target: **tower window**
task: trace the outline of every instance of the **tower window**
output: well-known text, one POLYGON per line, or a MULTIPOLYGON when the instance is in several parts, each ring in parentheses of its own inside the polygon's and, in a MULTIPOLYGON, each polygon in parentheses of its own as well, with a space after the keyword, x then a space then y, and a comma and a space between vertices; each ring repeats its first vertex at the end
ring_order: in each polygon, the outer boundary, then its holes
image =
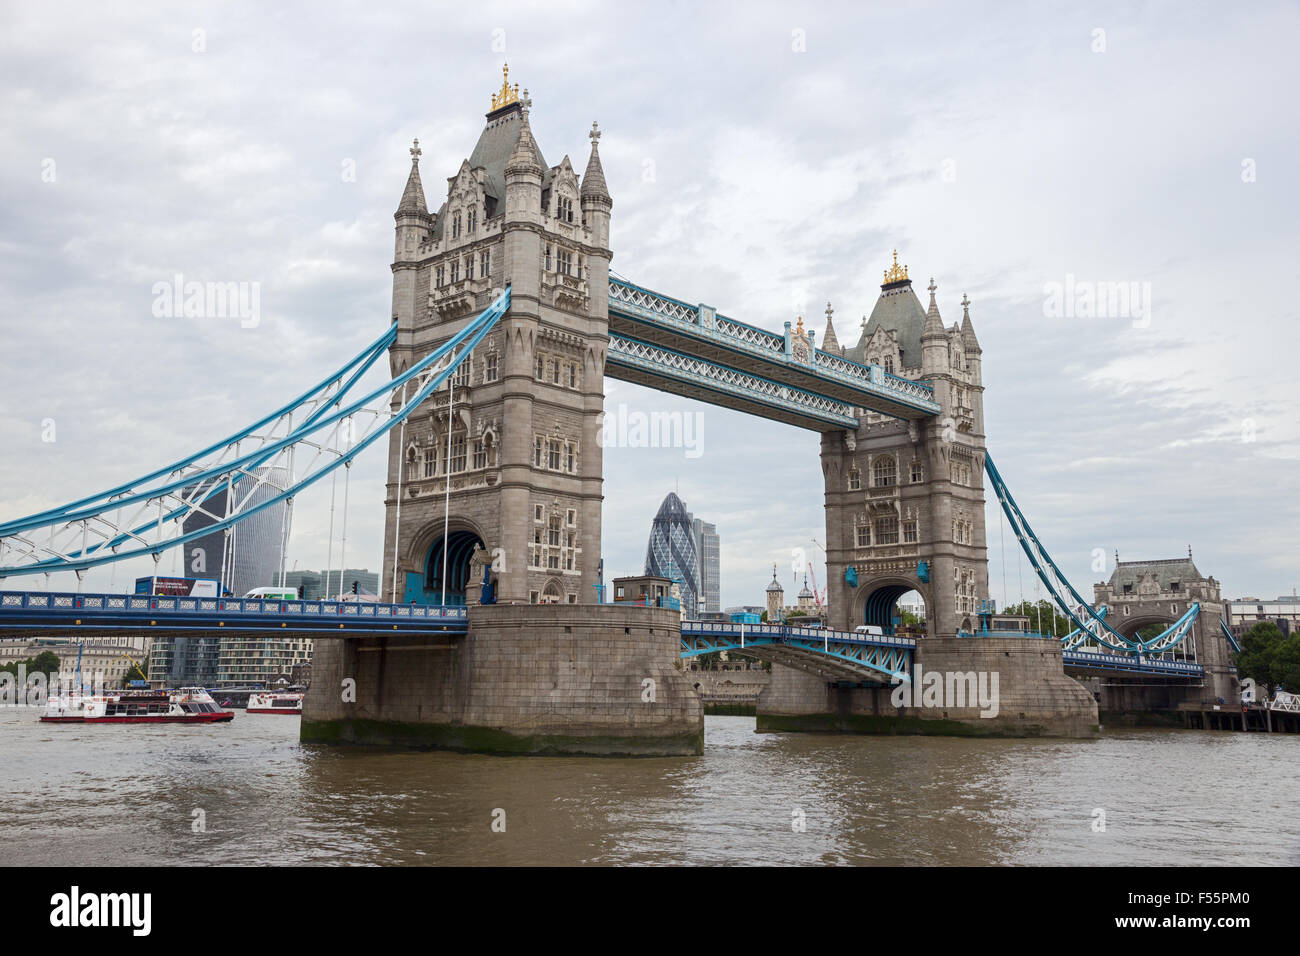
POLYGON ((898 519, 894 517, 882 517, 876 520, 875 531, 876 544, 898 544, 898 519))
POLYGON ((435 269, 435 287, 440 287, 444 285, 445 279, 445 269, 443 265, 438 265, 435 269))
POLYGON ((911 465, 910 475, 911 483, 915 484, 923 482, 923 471, 922 464, 918 461, 913 461, 911 465))
POLYGON ((539 381, 544 380, 544 359, 539 355, 536 360, 535 378, 539 381))
POLYGON ((485 278, 489 275, 491 267, 491 252, 489 248, 481 251, 479 259, 479 265, 480 269, 479 274, 480 278, 485 278))
POLYGON ((484 378, 485 382, 493 382, 497 381, 498 375, 498 356, 494 353, 486 356, 484 370, 484 378))
POLYGON ((423 476, 426 478, 433 477, 436 470, 436 447, 429 447, 423 450, 423 476))
POLYGON ((452 238, 458 238, 461 234, 461 216, 460 212, 456 212, 453 216, 452 221, 452 238))
POLYGON ((851 469, 848 474, 848 488, 852 491, 856 491, 861 489, 861 479, 859 469, 851 469))
POLYGON ((545 247, 544 271, 551 271, 552 265, 551 247, 549 243, 545 247))
POLYGON ((571 275, 571 254, 568 249, 559 248, 557 251, 557 272, 566 275, 571 275))
POLYGON ((892 374, 894 371, 894 365, 892 356, 886 356, 884 360, 884 372, 892 374))
POLYGON ((917 522, 913 520, 903 522, 903 543, 918 543, 918 529, 917 522))
POLYGON ((875 487, 888 487, 896 484, 896 462, 892 455, 884 455, 876 458, 873 464, 873 483, 875 487))
POLYGON ((466 439, 464 434, 453 436, 451 445, 451 449, 449 463, 449 471, 453 473, 464 472, 466 465, 466 439))
POLYGON ((576 365, 570 364, 568 368, 569 375, 568 376, 569 382, 568 380, 569 387, 576 388, 576 365))
POLYGON ((861 525, 856 528, 856 546, 860 548, 870 547, 870 527, 867 525, 861 525))
POLYGON ((460 277, 460 260, 457 258, 451 261, 450 266, 450 280, 453 284, 459 281, 460 277))
POLYGON ((467 211, 467 232, 472 235, 475 232, 476 224, 476 210, 472 208, 467 211))

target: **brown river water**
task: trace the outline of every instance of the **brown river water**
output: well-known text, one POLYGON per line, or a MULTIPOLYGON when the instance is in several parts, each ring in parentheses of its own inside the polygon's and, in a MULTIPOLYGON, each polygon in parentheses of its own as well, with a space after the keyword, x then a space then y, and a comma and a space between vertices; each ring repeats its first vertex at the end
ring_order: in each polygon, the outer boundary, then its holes
POLYGON ((200 864, 458 865, 681 864, 989 865, 1000 864, 1300 864, 1300 736, 1151 730, 1108 730, 1099 741, 1022 741, 754 733, 753 717, 708 717, 703 757, 661 759, 519 758, 432 752, 377 752, 301 745, 297 717, 243 714, 224 726, 41 725, 35 708, 0 708, 0 865, 200 864))

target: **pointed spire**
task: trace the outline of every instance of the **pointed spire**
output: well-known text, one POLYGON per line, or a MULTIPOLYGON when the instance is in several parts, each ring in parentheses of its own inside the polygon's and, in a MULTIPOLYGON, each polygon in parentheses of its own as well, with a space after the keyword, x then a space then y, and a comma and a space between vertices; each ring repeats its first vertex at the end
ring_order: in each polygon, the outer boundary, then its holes
POLYGON ((930 300, 922 332, 922 339, 938 336, 942 337, 946 334, 937 305, 935 295, 937 287, 932 276, 928 288, 930 295, 930 300))
POLYGON ((422 153, 417 137, 409 151, 412 157, 412 167, 399 206, 395 215, 412 214, 427 216, 428 210, 419 170, 419 158, 422 153))
POLYGON ((581 182, 580 195, 582 200, 594 200, 606 202, 612 205, 598 151, 598 141, 601 135, 598 125, 594 120, 589 135, 592 144, 588 163, 581 182))
POLYGON ((828 301, 825 312, 827 320, 826 327, 823 339, 823 351, 839 353, 840 348, 833 324, 833 309, 831 303, 828 301))
POLYGON ((977 340, 969 314, 970 301, 964 292, 961 303, 963 308, 963 318, 961 326, 964 348, 967 353, 982 351, 977 340))
POLYGON ((506 173, 516 172, 533 172, 540 176, 543 172, 538 149, 532 134, 528 118, 531 101, 526 88, 522 97, 519 101, 521 108, 519 137, 505 168, 506 173))

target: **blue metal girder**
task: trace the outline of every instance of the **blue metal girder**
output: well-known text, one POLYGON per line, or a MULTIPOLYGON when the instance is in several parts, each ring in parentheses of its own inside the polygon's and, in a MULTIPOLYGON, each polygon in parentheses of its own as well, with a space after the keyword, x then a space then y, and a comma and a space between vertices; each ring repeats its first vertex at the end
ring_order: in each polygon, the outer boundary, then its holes
POLYGON ((1234 652, 1239 653, 1242 651, 1240 643, 1224 621, 1220 618, 1219 625, 1223 635, 1229 643, 1234 652))
MULTIPOLYGON (((331 414, 325 406, 280 440, 267 443, 254 452, 203 470, 187 472, 181 478, 105 501, 101 495, 83 501, 99 502, 79 507, 67 505, 0 526, 0 546, 7 535, 24 544, 30 553, 39 550, 56 556, 20 565, 0 566, 0 578, 65 570, 76 571, 148 554, 154 555, 232 526, 295 495, 342 466, 349 466, 354 458, 406 418, 422 402, 457 371, 458 366, 510 307, 510 290, 508 286, 491 305, 453 337, 397 377, 331 414), (227 476, 245 475, 272 456, 300 443, 309 443, 324 430, 341 423, 387 393, 401 389, 405 398, 407 384, 425 375, 422 386, 371 433, 351 446, 345 454, 296 480, 291 486, 234 516, 214 521, 193 532, 163 539, 160 532, 167 522, 184 518, 185 507, 172 510, 83 550, 70 547, 64 552, 35 541, 36 535, 22 533, 46 527, 66 533, 79 522, 145 502, 160 501, 198 483, 227 476), (457 348, 461 349, 441 371, 431 372, 438 362, 457 348), (146 537, 157 529, 158 538, 151 541, 146 537), (129 543, 131 550, 120 550, 129 543)), ((157 471, 122 488, 138 488, 147 481, 182 470, 199 459, 200 452, 172 471, 157 471)), ((215 483, 205 496, 220 494, 222 486, 215 483)), ((351 385, 365 368, 355 369, 348 377, 351 385)), ((343 371, 354 367, 364 356, 357 356, 343 371)), ((8 557, 16 551, 11 544, 8 557)))
POLYGON ((1055 604, 1075 624, 1075 630, 1062 639, 1063 645, 1068 641, 1074 646, 1081 644, 1077 631, 1085 632, 1088 640, 1125 654, 1147 655, 1169 650, 1181 644, 1192 631, 1192 627, 1200 612, 1200 603, 1194 603, 1185 614, 1159 635, 1146 639, 1125 637, 1107 623, 1105 613, 1094 610, 1066 578, 1032 530, 987 451, 984 460, 985 471, 1007 519, 1033 569, 1055 604))
POLYGON ((722 366, 775 379, 792 386, 819 393, 850 404, 895 417, 913 419, 939 414, 940 408, 934 399, 932 386, 888 373, 878 366, 861 364, 815 348, 802 360, 793 355, 790 336, 768 331, 721 315, 708 306, 695 306, 614 277, 609 280, 610 332, 677 349, 722 366))
POLYGON ((852 404, 647 342, 611 332, 605 370, 608 376, 726 406, 819 431, 858 428, 852 404))
POLYGON ((468 627, 466 607, 331 601, 286 601, 265 599, 43 592, 0 592, 0 637, 25 637, 35 631, 56 630, 60 633, 94 632, 115 630, 154 634, 178 631, 262 632, 286 634, 307 632, 315 638, 465 633, 468 627))
POLYGON ((1063 665, 1068 669, 1078 669, 1119 672, 1192 679, 1204 677, 1204 668, 1195 662, 1166 660, 1155 658, 1145 658, 1118 653, 1075 651, 1062 651, 1063 665))
POLYGON ((681 658, 724 650, 742 652, 757 649, 778 647, 798 652, 809 657, 837 662, 859 672, 863 670, 895 682, 910 682, 911 660, 917 643, 910 639, 845 632, 826 629, 763 624, 756 625, 715 622, 684 621, 681 627, 681 658))

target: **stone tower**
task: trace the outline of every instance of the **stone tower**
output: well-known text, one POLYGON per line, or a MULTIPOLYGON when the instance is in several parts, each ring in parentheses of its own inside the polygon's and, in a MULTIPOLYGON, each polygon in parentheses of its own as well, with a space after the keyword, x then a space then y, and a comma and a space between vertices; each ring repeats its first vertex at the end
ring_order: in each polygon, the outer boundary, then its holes
POLYGON ((983 469, 985 443, 980 349, 969 315, 969 300, 962 298, 963 322, 945 328, 936 301, 934 280, 930 281, 928 309, 922 306, 896 253, 869 319, 864 317, 858 345, 841 350, 846 358, 879 368, 881 373, 930 384, 942 412, 927 421, 909 422, 860 410, 858 430, 823 433, 821 456, 825 483, 828 589, 831 627, 850 629, 862 623, 891 627, 895 601, 915 588, 924 599, 928 635, 947 636, 977 627, 979 602, 989 596, 984 516, 983 469))
POLYGON ((600 553, 603 460, 598 439, 607 333, 609 226, 612 206, 598 152, 599 131, 593 122, 589 160, 580 181, 567 156, 556 166, 547 166, 530 128, 528 93, 503 81, 472 153, 447 180, 446 198, 435 215, 428 211, 420 177, 418 140, 412 150, 412 169, 397 212, 392 313, 400 331, 390 353, 392 372, 398 374, 460 330, 510 285, 511 308, 456 374, 390 435, 382 596, 404 602, 442 603, 479 602, 482 566, 490 561, 488 600, 523 603, 593 603, 600 553), (444 495, 449 487, 449 519, 444 527, 444 495))
POLYGON ((773 578, 766 589, 766 601, 767 623, 776 624, 781 622, 783 615, 783 588, 777 578, 776 566, 774 564, 773 573, 773 578))

